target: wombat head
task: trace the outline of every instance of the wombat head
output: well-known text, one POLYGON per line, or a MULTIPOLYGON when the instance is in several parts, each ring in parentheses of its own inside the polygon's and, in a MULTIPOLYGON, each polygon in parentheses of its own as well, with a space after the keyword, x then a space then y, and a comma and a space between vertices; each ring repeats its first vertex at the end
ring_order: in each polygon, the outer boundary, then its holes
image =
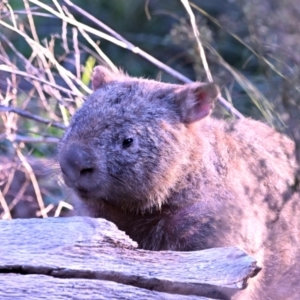
POLYGON ((103 67, 96 67, 93 74, 93 84, 94 92, 74 116, 69 127, 61 141, 59 149, 59 160, 64 179, 67 185, 75 190, 81 199, 85 201, 98 201, 105 200, 114 205, 130 210, 144 210, 156 206, 161 206, 178 184, 185 171, 185 166, 191 162, 190 152, 193 142, 191 124, 201 120, 209 114, 213 106, 214 100, 218 97, 219 89, 213 84, 194 83, 185 85, 168 84, 144 79, 132 78, 122 73, 114 73, 103 67))

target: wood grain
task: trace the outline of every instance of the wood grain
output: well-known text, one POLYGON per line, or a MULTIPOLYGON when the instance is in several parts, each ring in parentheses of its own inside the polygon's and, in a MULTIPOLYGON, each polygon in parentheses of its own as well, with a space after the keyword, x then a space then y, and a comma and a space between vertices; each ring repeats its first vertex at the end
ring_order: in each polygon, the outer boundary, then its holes
POLYGON ((119 299, 128 299, 120 295, 132 291, 136 294, 135 299, 143 299, 146 292, 154 291, 171 294, 202 296, 217 299, 227 299, 245 286, 247 279, 257 271, 256 261, 235 247, 207 249, 202 251, 186 252, 158 251, 146 251, 137 249, 137 244, 130 239, 124 232, 119 231, 115 225, 103 219, 95 219, 84 217, 71 217, 73 218, 23 219, 0 222, 0 251, 1 255, 0 264, 1 283, 4 277, 6 284, 0 284, 0 296, 5 293, 7 287, 14 283, 16 296, 21 292, 17 288, 27 284, 25 278, 32 278, 36 280, 37 288, 50 292, 51 285, 54 290, 64 283, 68 291, 72 292, 69 286, 73 286, 73 292, 77 299, 86 299, 83 286, 88 286, 91 290, 99 292, 99 299, 107 296, 107 290, 113 290, 120 291, 119 299), (141 297, 136 291, 140 289, 141 297), (19 274, 30 274, 25 276, 19 274), (37 274, 35 278, 32 274, 37 274))

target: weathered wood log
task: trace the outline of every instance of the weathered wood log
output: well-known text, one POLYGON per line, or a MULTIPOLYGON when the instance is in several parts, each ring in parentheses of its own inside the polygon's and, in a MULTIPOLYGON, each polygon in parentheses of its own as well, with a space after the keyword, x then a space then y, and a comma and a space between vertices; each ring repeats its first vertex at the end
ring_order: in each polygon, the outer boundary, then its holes
MULTIPOLYGON (((178 300, 178 295, 152 291, 135 287, 128 285, 120 284, 110 281, 90 279, 65 279, 42 275, 31 275, 5 274, 7 275, 0 274, 0 280, 1 284, 0 291, 0 299, 11 299, 15 300, 20 299, 41 300, 39 299, 55 300, 86 299, 97 300, 101 299, 105 300, 118 299, 126 299, 130 300, 135 299, 141 300, 146 299, 153 299, 157 300, 161 299, 168 300, 178 300)), ((195 296, 186 296, 180 295, 180 300, 207 300, 210 298, 195 296)))
POLYGON ((0 297, 5 294, 9 286, 14 287, 11 291, 12 298, 16 299, 27 285, 28 291, 32 291, 32 297, 26 297, 32 300, 38 291, 49 294, 46 299, 58 299, 58 291, 50 298, 48 297, 56 290, 66 291, 66 298, 76 295, 77 299, 88 299, 86 289, 90 290, 90 298, 97 299, 144 299, 175 299, 180 293, 180 299, 184 299, 182 295, 192 295, 187 299, 207 299, 198 296, 209 297, 216 299, 228 299, 239 290, 245 287, 247 279, 257 272, 256 261, 235 247, 209 249, 201 251, 188 252, 156 251, 146 251, 137 249, 137 244, 130 239, 124 232, 119 231, 115 225, 103 219, 97 219, 79 217, 59 218, 0 221, 0 282, 5 284, 0 284, 0 297), (31 276, 21 276, 27 273, 31 276))

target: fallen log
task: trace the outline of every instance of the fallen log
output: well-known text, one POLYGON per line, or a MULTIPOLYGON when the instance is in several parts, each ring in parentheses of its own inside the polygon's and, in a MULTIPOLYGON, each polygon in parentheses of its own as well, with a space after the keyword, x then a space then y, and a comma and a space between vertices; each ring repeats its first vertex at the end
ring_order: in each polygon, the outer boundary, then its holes
POLYGON ((27 219, 19 219, 0 222, 0 283, 0 299, 9 293, 11 299, 21 298, 22 293, 26 290, 26 299, 37 299, 45 297, 49 299, 69 299, 75 297, 79 299, 169 299, 188 299, 228 299, 238 291, 246 286, 248 278, 256 274, 258 269, 255 260, 236 247, 218 248, 189 252, 159 251, 147 251, 138 249, 137 243, 133 241, 123 232, 118 230, 114 224, 102 219, 95 219, 84 217, 72 217, 70 218, 27 219))

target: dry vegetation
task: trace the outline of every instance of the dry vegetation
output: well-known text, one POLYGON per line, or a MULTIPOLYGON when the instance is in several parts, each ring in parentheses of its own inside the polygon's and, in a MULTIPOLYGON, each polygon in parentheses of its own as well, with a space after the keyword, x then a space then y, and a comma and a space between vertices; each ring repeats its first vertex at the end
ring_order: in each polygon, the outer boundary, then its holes
MULTIPOLYGON (((188 82, 188 78, 160 62, 128 41, 101 22, 68 0, 63 1, 63 6, 55 0, 49 5, 40 0, 23 0, 24 9, 13 11, 9 1, 1 0, 0 5, 0 155, 0 219, 8 219, 13 217, 54 216, 68 214, 72 207, 68 202, 68 195, 63 189, 55 159, 55 151, 58 141, 74 112, 80 107, 81 103, 92 91, 89 87, 91 72, 95 64, 106 64, 112 68, 116 68, 110 59, 102 50, 98 42, 100 38, 143 57, 179 81, 188 82), (60 34, 55 33, 43 40, 37 35, 36 18, 60 19, 61 23, 60 34), (74 11, 95 24, 92 28, 76 20, 70 11, 74 11), (17 39, 22 39, 30 55, 25 56, 23 49, 18 49, 13 42, 17 39), (84 53, 86 58, 83 64, 81 57, 84 53)), ((297 142, 300 162, 300 103, 300 55, 300 30, 297 21, 300 15, 300 6, 293 0, 275 1, 234 1, 242 8, 245 19, 240 24, 248 29, 248 35, 242 38, 238 37, 241 28, 237 28, 234 15, 222 15, 218 21, 195 4, 182 0, 183 8, 187 9, 187 18, 178 22, 170 33, 170 40, 176 45, 184 44, 186 52, 192 61, 198 79, 216 80, 221 86, 223 97, 219 100, 229 113, 219 109, 223 116, 242 117, 231 105, 231 99, 235 96, 231 89, 236 83, 246 96, 255 104, 248 114, 266 121, 271 125, 288 134, 297 142), (252 60, 258 60, 261 68, 260 75, 256 77, 246 76, 239 70, 228 63, 218 52, 216 45, 223 35, 229 35, 248 50, 245 65, 250 64, 252 60), (209 29, 208 22, 219 28, 217 36, 209 29), (205 48, 208 64, 202 48, 202 43, 205 48)))

